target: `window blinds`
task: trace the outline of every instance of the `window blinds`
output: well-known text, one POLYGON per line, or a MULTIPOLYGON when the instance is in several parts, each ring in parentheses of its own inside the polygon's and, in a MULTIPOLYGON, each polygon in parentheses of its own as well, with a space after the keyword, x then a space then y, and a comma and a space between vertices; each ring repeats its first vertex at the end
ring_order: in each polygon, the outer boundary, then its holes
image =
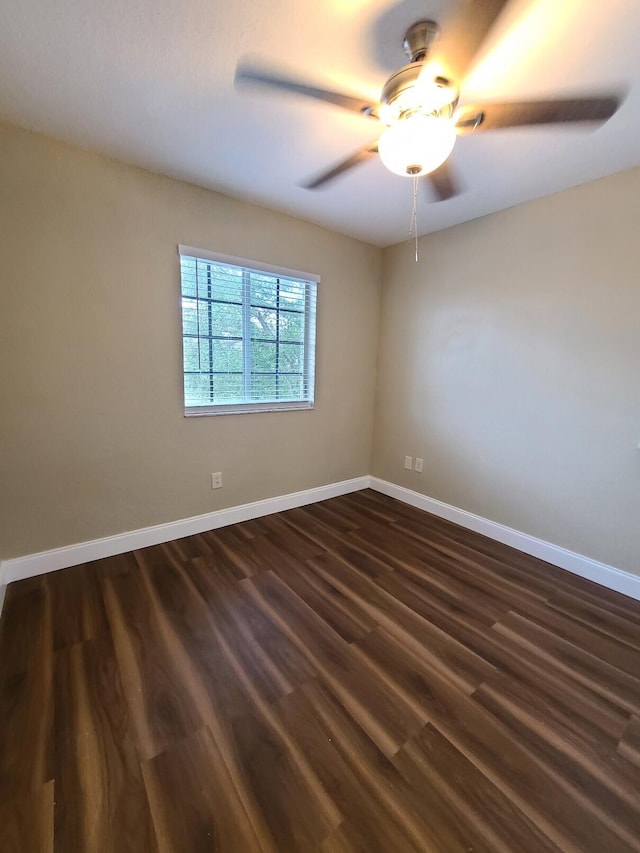
POLYGON ((269 266, 255 265, 251 262, 180 246, 185 414, 197 414, 312 407, 314 395, 316 304, 317 276, 269 266))

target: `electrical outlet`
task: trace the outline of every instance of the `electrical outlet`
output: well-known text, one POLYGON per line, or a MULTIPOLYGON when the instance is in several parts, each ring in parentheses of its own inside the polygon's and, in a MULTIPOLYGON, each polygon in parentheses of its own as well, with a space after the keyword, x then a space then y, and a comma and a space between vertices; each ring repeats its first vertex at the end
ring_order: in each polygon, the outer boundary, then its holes
POLYGON ((412 466, 413 460, 411 456, 405 456, 404 464, 404 468, 408 470, 412 470, 412 466))
POLYGON ((223 484, 222 477, 222 472, 215 472, 217 473, 212 473, 211 478, 212 483, 211 485, 212 489, 217 489, 222 488, 223 484))
POLYGON ((414 470, 419 473, 423 473, 423 459, 421 458, 416 457, 415 460, 414 470))

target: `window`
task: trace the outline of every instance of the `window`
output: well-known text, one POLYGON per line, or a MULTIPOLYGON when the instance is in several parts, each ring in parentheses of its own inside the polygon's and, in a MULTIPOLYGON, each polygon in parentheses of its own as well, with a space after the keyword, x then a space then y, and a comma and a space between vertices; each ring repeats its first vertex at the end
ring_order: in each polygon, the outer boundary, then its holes
POLYGON ((282 269, 187 247, 180 246, 185 415, 197 415, 312 408, 314 397, 316 293, 318 276, 282 269))

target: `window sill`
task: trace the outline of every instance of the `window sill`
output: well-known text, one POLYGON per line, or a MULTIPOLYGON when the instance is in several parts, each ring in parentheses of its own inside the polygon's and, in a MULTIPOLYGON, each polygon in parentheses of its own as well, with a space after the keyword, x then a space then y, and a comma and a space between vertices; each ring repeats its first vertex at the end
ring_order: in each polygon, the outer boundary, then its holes
POLYGON ((314 408, 314 401, 301 401, 299 402, 284 402, 280 403, 274 402, 216 405, 212 406, 195 406, 184 409, 184 417, 196 417, 226 415, 244 414, 260 412, 272 412, 291 411, 310 410, 314 408))

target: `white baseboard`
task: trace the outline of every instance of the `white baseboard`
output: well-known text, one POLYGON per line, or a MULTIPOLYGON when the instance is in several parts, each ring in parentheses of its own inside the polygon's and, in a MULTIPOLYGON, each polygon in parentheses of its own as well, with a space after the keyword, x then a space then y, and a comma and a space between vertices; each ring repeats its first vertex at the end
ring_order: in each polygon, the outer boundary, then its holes
POLYGON ((370 488, 481 534, 582 577, 635 599, 640 600, 640 576, 629 573, 558 546, 432 498, 389 482, 371 476, 370 488))
POLYGON ((364 476, 282 496, 274 497, 189 518, 136 530, 99 539, 7 560, 0 562, 0 613, 8 583, 122 553, 298 507, 367 488, 371 488, 406 503, 479 533, 640 601, 640 577, 584 556, 395 484, 371 476, 364 476))
POLYGON ((0 562, 0 606, 4 588, 9 583, 91 561, 162 543, 195 534, 302 506, 363 489, 369 486, 369 476, 365 476, 276 497, 257 501, 163 524, 156 525, 107 537, 11 559, 0 562))

